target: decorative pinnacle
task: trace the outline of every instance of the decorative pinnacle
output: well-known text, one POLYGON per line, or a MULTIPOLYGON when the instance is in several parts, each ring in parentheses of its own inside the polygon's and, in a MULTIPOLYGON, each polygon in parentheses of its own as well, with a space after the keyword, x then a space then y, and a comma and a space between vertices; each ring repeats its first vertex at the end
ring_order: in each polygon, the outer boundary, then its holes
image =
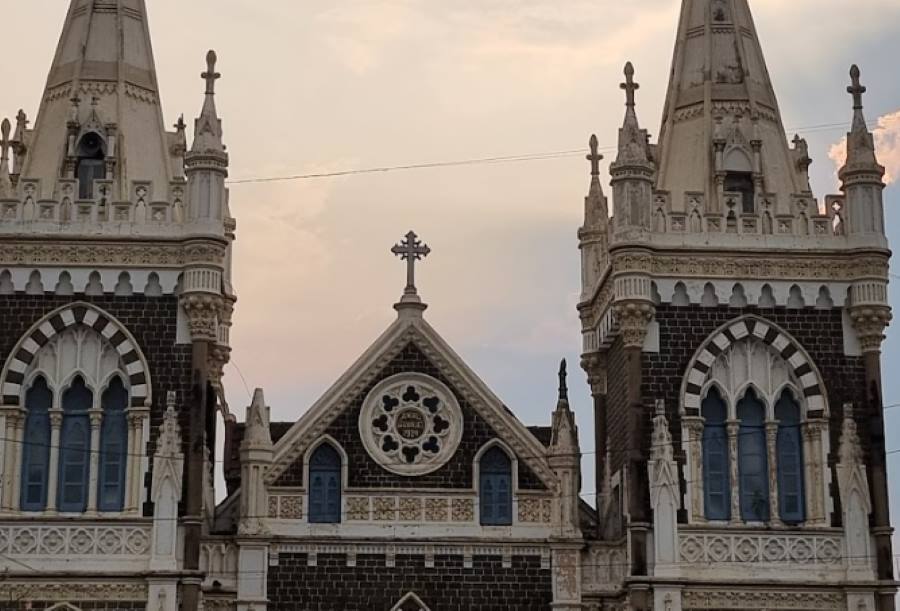
POLYGON ((568 402, 567 373, 567 362, 565 358, 561 360, 558 376, 559 378, 559 400, 562 401, 568 402))
POLYGON ((215 83, 221 76, 221 74, 215 71, 217 60, 217 56, 214 50, 209 50, 206 57, 207 67, 207 71, 202 73, 201 76, 206 82, 206 95, 215 95, 215 83))
POLYGON ((181 133, 185 131, 187 126, 184 120, 184 116, 182 113, 174 126, 177 131, 181 133))
POLYGON ((413 231, 409 231, 406 235, 404 241, 392 247, 391 252, 403 260, 407 261, 407 283, 401 303, 408 302, 418 303, 420 302, 415 284, 415 263, 419 260, 423 259, 430 254, 431 249, 418 238, 417 234, 413 231))
POLYGON ((634 75, 635 71, 632 63, 630 61, 625 64, 624 73, 627 81, 619 86, 626 92, 626 106, 631 107, 635 107, 635 92, 640 88, 639 84, 634 82, 634 75))
POLYGON ((4 119, 0 125, 0 156, 3 160, 7 159, 9 147, 11 143, 10 139, 9 139, 11 131, 11 124, 8 119, 4 119))
POLYGON ((591 162, 591 175, 595 177, 599 176, 600 173, 599 164, 603 157, 598 151, 599 143, 596 135, 592 135, 589 140, 590 154, 585 158, 591 162))
POLYGON ((867 92, 867 88, 861 84, 860 77, 860 69, 855 63, 851 68, 850 73, 852 84, 846 90, 852 95, 854 100, 854 110, 863 110, 863 94, 867 92))

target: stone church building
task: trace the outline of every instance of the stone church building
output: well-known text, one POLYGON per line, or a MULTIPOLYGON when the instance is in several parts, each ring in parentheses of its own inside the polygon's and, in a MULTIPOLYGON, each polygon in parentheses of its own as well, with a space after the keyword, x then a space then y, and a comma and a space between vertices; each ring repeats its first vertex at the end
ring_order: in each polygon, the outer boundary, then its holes
POLYGON ((683 0, 662 127, 656 143, 639 124, 634 67, 625 67, 625 114, 610 175, 611 200, 603 193, 597 137, 590 138, 590 184, 578 239, 582 260, 582 362, 594 405, 594 448, 581 447, 567 388, 585 388, 560 365, 558 401, 547 426, 524 425, 428 322, 414 276, 429 247, 411 231, 392 251, 407 264, 408 279, 392 323, 322 397, 291 422, 273 422, 261 389, 241 420, 231 412, 221 385, 236 297, 231 280, 231 249, 237 233, 225 189, 229 163, 215 101, 217 55, 206 57, 202 106, 191 131, 182 119, 169 130, 163 120, 144 0, 72 0, 35 121, 22 112, 0 125, 0 607, 18 611, 302 611, 531 611, 894 611, 894 593, 879 350, 892 313, 887 300, 889 256, 882 201, 883 175, 863 113, 864 86, 855 65, 850 74, 853 112, 839 194, 816 198, 809 184, 810 151, 800 136, 788 141, 747 0, 683 0), (582 455, 596 461, 596 482, 582 481, 582 455), (223 475, 226 488, 217 504, 214 482, 223 475))

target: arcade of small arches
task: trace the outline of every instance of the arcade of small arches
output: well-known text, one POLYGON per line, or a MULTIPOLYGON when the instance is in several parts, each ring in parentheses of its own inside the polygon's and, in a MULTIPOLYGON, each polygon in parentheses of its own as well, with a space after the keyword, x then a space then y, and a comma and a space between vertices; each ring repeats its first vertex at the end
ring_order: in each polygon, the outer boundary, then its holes
POLYGON ((729 523, 821 526, 826 523, 827 494, 828 406, 822 391, 822 379, 815 365, 795 340, 769 323, 754 317, 745 317, 720 329, 701 347, 688 370, 682 389, 682 410, 683 436, 690 476, 687 481, 691 521, 695 523, 729 523))

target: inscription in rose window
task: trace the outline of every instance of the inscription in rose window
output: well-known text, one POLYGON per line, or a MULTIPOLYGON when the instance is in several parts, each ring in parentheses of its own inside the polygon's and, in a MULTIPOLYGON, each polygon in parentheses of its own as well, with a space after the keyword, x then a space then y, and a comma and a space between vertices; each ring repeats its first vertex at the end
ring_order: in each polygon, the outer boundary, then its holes
POLYGON ((446 463, 456 450, 462 435, 462 414, 458 403, 450 390, 438 380, 422 374, 407 373, 395 375, 379 383, 367 396, 362 407, 359 424, 360 434, 366 448, 373 459, 386 469, 395 473, 411 476, 432 472, 446 463))

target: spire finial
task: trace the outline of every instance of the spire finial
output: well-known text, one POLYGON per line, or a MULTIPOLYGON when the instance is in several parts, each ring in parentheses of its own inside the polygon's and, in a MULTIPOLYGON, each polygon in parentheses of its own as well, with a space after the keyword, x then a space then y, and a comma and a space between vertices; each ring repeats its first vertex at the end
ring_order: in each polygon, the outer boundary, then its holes
POLYGON ((0 196, 6 196, 10 185, 9 170, 9 151, 12 143, 10 139, 11 128, 11 124, 8 119, 4 119, 0 125, 0 196))
POLYGON ((635 105, 635 93, 640 87, 638 83, 634 82, 634 75, 635 71, 632 63, 630 61, 625 64, 624 73, 627 80, 619 86, 626 92, 626 106, 633 108, 635 105))
POLYGON ((561 360, 558 376, 559 378, 559 400, 568 402, 567 373, 567 362, 565 358, 561 360))
POLYGON ((207 67, 207 71, 202 73, 201 76, 206 82, 206 95, 215 95, 215 83, 221 76, 221 74, 215 71, 217 60, 217 53, 213 50, 209 50, 206 56, 207 67))
POLYGON ((411 230, 406 235, 404 241, 397 244, 391 249, 392 253, 407 262, 407 282, 402 299, 396 307, 411 304, 420 309, 424 309, 422 302, 418 295, 415 283, 415 266, 416 262, 426 257, 430 254, 431 250, 428 245, 419 240, 417 234, 411 230))
POLYGON ((852 84, 846 90, 853 96, 854 104, 854 110, 863 110, 863 94, 867 92, 867 88, 861 84, 860 77, 861 73, 859 67, 854 63, 851 68, 850 73, 852 84))
POLYGON ((598 151, 599 143, 596 135, 592 135, 589 140, 589 144, 590 152, 586 159, 591 162, 591 176, 598 177, 600 173, 599 164, 603 157, 598 151))

